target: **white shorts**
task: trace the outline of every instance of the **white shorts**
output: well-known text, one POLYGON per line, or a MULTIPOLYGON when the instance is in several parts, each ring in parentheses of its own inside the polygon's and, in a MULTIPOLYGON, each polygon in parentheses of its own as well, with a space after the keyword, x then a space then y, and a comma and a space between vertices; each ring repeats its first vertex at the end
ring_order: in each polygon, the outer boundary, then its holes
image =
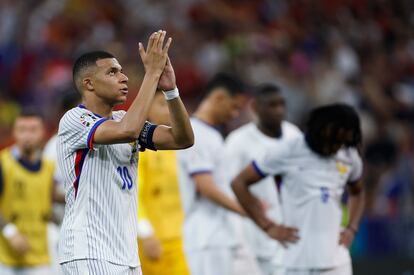
POLYGON ((265 275, 261 270, 259 266, 258 262, 254 255, 252 253, 246 246, 242 245, 232 250, 233 254, 233 267, 232 274, 235 275, 265 275))
POLYGON ((141 267, 135 267, 137 268, 132 267, 114 264, 104 260, 88 259, 84 259, 82 260, 76 260, 68 262, 61 264, 62 270, 64 275, 142 275, 141 267))
POLYGON ((3 275, 52 275, 52 269, 50 266, 46 265, 42 265, 40 266, 23 268, 19 267, 20 268, 5 266, 7 265, 0 264, 0 274, 3 275))
POLYGON ((287 268, 285 272, 285 275, 352 275, 352 267, 351 263, 337 267, 328 269, 291 269, 287 268))
POLYGON ((232 265, 232 252, 230 248, 206 248, 208 249, 186 251, 186 258, 192 275, 231 275, 232 265))

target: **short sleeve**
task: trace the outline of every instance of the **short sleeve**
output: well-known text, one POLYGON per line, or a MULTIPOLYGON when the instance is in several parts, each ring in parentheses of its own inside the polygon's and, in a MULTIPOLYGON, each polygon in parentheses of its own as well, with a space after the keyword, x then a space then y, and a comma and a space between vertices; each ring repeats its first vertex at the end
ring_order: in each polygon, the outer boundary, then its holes
POLYGON ((211 173, 215 166, 215 160, 214 153, 216 150, 215 138, 210 135, 200 133, 195 131, 195 141, 194 145, 190 148, 183 151, 184 156, 188 175, 191 176, 204 173, 211 173))
POLYGON ((108 119, 100 117, 85 109, 78 108, 74 108, 66 113, 62 119, 59 126, 59 131, 58 135, 64 143, 69 144, 74 150, 85 149, 94 149, 93 139, 96 130, 98 126, 108 119))
POLYGON ((351 172, 349 176, 349 182, 355 182, 359 180, 361 178, 363 169, 363 165, 362 160, 357 150, 353 148, 349 150, 351 151, 350 152, 352 164, 352 168, 351 172))
POLYGON ((239 136, 232 134, 230 134, 227 138, 225 142, 223 154, 223 166, 224 174, 229 181, 235 177, 244 167, 250 163, 251 159, 246 152, 244 144, 244 140, 239 136))
POLYGON ((153 134, 157 125, 151 123, 147 121, 146 121, 141 131, 139 136, 138 141, 141 147, 152 150, 156 150, 153 140, 153 134))
POLYGON ((273 148, 269 149, 267 153, 265 154, 263 158, 258 158, 253 160, 252 164, 254 168, 259 175, 263 177, 270 175, 276 175, 283 174, 285 170, 286 164, 290 157, 290 153, 289 146, 273 146, 273 148))

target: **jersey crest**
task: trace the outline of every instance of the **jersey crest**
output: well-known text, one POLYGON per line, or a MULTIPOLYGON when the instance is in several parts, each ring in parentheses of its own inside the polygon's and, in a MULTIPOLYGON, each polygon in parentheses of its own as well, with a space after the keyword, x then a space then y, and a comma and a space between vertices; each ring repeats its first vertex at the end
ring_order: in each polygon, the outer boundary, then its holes
POLYGON ((89 113, 85 113, 81 115, 80 120, 80 121, 84 126, 88 127, 95 122, 98 118, 95 116, 89 113))

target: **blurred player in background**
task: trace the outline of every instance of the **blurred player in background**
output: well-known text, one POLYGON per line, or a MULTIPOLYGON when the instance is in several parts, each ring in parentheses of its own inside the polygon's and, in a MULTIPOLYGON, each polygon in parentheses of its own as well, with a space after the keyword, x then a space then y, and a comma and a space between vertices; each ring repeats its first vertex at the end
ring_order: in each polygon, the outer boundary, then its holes
MULTIPOLYGON (((146 150, 145 152, 141 152, 138 167, 138 227, 140 258, 142 266, 142 270, 145 275, 185 275, 189 274, 188 268, 184 254, 182 236, 182 229, 184 216, 179 189, 178 176, 178 163, 176 152, 172 150, 159 151, 157 152, 146 150)), ((149 112, 148 119, 153 123, 158 124, 171 125, 167 103, 161 91, 157 91, 149 112)))
POLYGON ((286 268, 285 275, 352 275, 352 269, 349 248, 357 231, 364 205, 364 196, 360 179, 362 171, 362 162, 357 149, 361 142, 361 134, 359 117, 353 108, 342 104, 335 104, 314 109, 310 115, 305 135, 287 141, 285 147, 275 146, 268 152, 264 158, 253 162, 248 166, 234 179, 232 186, 239 200, 254 221, 271 237, 282 243, 286 248, 284 255, 283 262, 286 268), (260 202, 247 188, 267 175, 283 175, 283 184, 281 191, 283 218, 283 223, 273 221, 267 218, 260 202), (341 197, 346 186, 349 192, 349 222, 345 228, 341 230, 341 197))
POLYGON ((243 86, 239 80, 229 75, 221 73, 215 76, 207 85, 205 96, 192 117, 191 122, 195 136, 195 143, 193 147, 179 152, 180 170, 180 187, 185 211, 184 232, 184 244, 186 256, 192 275, 225 275, 232 274, 233 253, 237 245, 232 227, 229 223, 229 210, 244 216, 244 212, 238 202, 230 196, 230 190, 225 189, 229 187, 224 181, 220 167, 222 163, 221 157, 223 153, 224 145, 222 135, 216 127, 222 126, 237 116, 242 107, 244 100, 242 93, 243 86))
POLYGON ((189 147, 193 144, 193 134, 187 112, 179 96, 172 67, 168 57, 168 51, 171 41, 171 37, 164 43, 166 31, 159 31, 151 34, 146 51, 139 43, 139 52, 146 71, 138 94, 128 111, 113 111, 113 106, 125 102, 128 93, 127 78, 116 58, 107 52, 95 52, 87 53, 78 58, 74 65, 73 72, 75 84, 82 97, 82 104, 66 113, 60 121, 58 136, 58 162, 62 173, 66 194, 66 205, 59 246, 60 261, 65 274, 98 274, 103 275, 126 274, 142 274, 138 257, 137 236, 138 215, 137 210, 137 180, 138 150, 143 147, 154 150, 159 149, 177 149, 189 147), (157 88, 164 90, 168 104, 172 126, 156 125, 149 123, 146 119, 157 88))
MULTIPOLYGON (((64 205, 55 203, 52 208, 52 222, 49 223, 48 227, 48 231, 49 253, 51 258, 51 262, 54 275, 58 275, 62 273, 58 258, 58 243, 59 239, 60 225, 62 221, 64 213, 64 205)), ((81 99, 79 93, 75 91, 71 91, 62 95, 62 98, 59 110, 58 118, 60 119, 67 111, 79 104, 81 99)), ((56 164, 57 160, 57 133, 51 137, 45 146, 43 153, 44 157, 49 160, 56 164)), ((60 194, 64 194, 64 189, 61 172, 59 170, 57 165, 55 165, 55 171, 54 178, 56 189, 60 194)))
MULTIPOLYGON (((294 125, 284 120, 285 112, 285 100, 281 92, 278 87, 272 84, 265 84, 260 86, 255 90, 252 108, 257 117, 257 121, 249 123, 235 130, 226 138, 224 156, 226 165, 224 171, 229 179, 233 179, 239 172, 255 159, 260 159, 269 151, 276 147, 283 147, 288 140, 296 137, 301 134, 300 130, 294 125)), ((282 252, 278 243, 267 235, 249 219, 244 219, 243 224, 237 228, 242 229, 240 238, 247 240, 248 247, 254 254, 261 269, 261 274, 266 275, 273 275, 277 269, 281 267, 281 260, 282 252)), ((267 217, 274 221, 282 221, 279 198, 275 179, 272 175, 262 179, 257 185, 251 186, 250 190, 262 203, 265 209, 267 217)), ((242 270, 247 270, 242 264, 241 270, 236 274, 241 274, 242 270)))
POLYGON ((21 113, 14 122, 13 134, 16 143, 0 152, 0 226, 2 230, 0 237, 0 275, 43 275, 52 274, 48 249, 47 226, 51 212, 52 198, 61 202, 64 198, 56 194, 53 180, 54 174, 54 164, 42 158, 41 151, 45 132, 43 119, 38 113, 27 110, 21 113))

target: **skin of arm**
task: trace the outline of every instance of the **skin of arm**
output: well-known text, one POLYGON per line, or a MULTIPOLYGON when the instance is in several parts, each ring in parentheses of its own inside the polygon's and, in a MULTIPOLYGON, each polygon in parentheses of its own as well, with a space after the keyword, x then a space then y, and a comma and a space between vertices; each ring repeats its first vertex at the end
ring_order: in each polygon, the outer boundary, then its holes
POLYGON ((349 214, 349 221, 347 226, 341 233, 339 242, 345 246, 350 247, 358 229, 360 220, 363 214, 365 203, 365 192, 363 188, 362 184, 359 180, 359 182, 355 182, 347 184, 347 188, 349 192, 348 206, 349 214))
MULTIPOLYGON (((175 98, 167 101, 171 120, 171 127, 163 125, 158 126, 154 131, 153 140, 156 148, 161 150, 166 149, 182 149, 190 147, 194 144, 194 135, 187 111, 180 97, 175 98)), ((158 88, 165 91, 169 91, 176 88, 176 80, 175 73, 169 58, 167 58, 167 63, 159 81, 158 88)))
POLYGON ((133 142, 137 139, 147 118, 148 112, 150 107, 160 78, 166 64, 168 50, 171 43, 171 38, 168 39, 164 47, 163 46, 165 36, 165 32, 156 32, 151 35, 148 44, 146 53, 141 43, 139 49, 140 53, 146 72, 138 94, 123 118, 119 121, 108 120, 102 123, 96 130, 93 141, 97 144, 108 144, 133 142))
POLYGON ((217 187, 211 174, 209 173, 204 173, 200 174, 197 174, 192 177, 196 185, 197 190, 203 197, 207 198, 221 206, 229 210, 239 214, 245 217, 245 213, 241 206, 235 201, 230 198, 217 187))
POLYGON ((249 186, 258 182, 262 177, 257 172, 251 163, 236 176, 231 185, 236 196, 242 206, 249 216, 262 230, 266 232, 268 236, 280 242, 285 248, 290 243, 296 243, 299 239, 298 230, 295 228, 277 224, 266 217, 265 211, 261 202, 249 191, 249 186))

